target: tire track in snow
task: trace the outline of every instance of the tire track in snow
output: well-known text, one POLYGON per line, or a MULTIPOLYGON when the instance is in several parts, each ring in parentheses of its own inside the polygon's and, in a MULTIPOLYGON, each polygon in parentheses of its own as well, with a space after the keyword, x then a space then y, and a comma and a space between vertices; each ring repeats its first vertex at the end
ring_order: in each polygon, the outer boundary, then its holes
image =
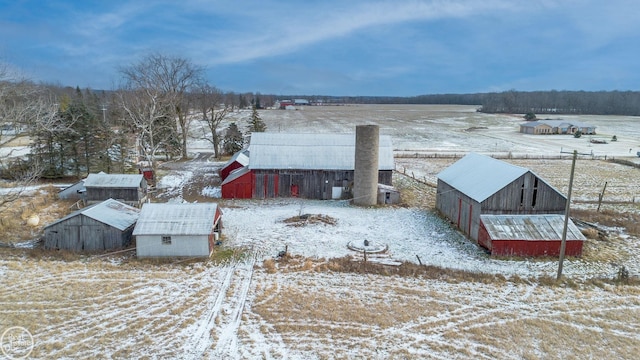
POLYGON ((237 346, 238 339, 237 332, 240 325, 242 315, 253 276, 253 270, 256 259, 254 255, 251 260, 244 263, 242 267, 236 268, 235 271, 241 270, 243 273, 242 283, 238 285, 240 293, 236 296, 235 291, 232 298, 235 302, 228 318, 230 320, 222 326, 219 330, 220 335, 217 342, 211 359, 230 358, 240 358, 237 346))
POLYGON ((213 342, 211 335, 211 331, 215 328, 215 320, 220 312, 227 291, 230 286, 233 275, 237 266, 237 263, 233 263, 226 271, 222 286, 217 291, 217 295, 211 294, 210 299, 216 296, 212 306, 206 312, 195 333, 190 340, 185 346, 186 351, 190 358, 197 359, 201 359, 213 342))

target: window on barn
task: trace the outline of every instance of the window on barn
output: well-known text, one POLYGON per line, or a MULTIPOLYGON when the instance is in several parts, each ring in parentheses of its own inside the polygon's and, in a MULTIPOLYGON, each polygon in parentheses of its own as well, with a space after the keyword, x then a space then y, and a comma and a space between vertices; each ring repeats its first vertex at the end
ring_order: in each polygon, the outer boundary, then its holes
POLYGON ((165 245, 171 245, 171 236, 162 236, 162 244, 165 245))
POLYGON ((520 201, 520 206, 521 208, 524 204, 524 183, 523 183, 521 188, 520 201))

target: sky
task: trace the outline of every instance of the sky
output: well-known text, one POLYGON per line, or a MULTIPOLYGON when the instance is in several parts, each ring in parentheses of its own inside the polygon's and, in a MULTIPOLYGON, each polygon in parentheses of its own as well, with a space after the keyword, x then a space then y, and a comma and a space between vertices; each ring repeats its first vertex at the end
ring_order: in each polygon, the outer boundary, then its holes
POLYGON ((380 1, 370 0, 235 0, 167 0, 91 1, 0 0, 0 60, 9 68, 34 81, 107 90, 117 89, 123 81, 120 69, 138 62, 151 53, 184 58, 204 68, 206 81, 225 91, 277 94, 353 96, 411 96, 427 94, 549 90, 640 90, 640 0, 409 0, 380 1))

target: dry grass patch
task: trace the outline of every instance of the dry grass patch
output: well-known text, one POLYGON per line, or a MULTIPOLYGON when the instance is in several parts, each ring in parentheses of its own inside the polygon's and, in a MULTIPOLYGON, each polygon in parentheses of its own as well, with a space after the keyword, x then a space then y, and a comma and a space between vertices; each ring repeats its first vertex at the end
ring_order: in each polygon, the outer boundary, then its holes
POLYGON ((640 323, 640 308, 636 287, 622 287, 614 286, 573 288, 555 283, 551 286, 506 282, 451 282, 422 278, 353 273, 328 274, 316 271, 282 271, 271 274, 258 270, 254 276, 262 286, 256 289, 251 311, 258 316, 247 316, 249 322, 259 320, 259 328, 263 335, 281 337, 289 350, 313 357, 347 358, 355 352, 364 358, 387 357, 417 359, 429 354, 437 358, 505 358, 505 353, 520 358, 556 357, 560 348, 564 357, 574 354, 589 354, 595 358, 632 358, 640 343, 635 334, 640 323), (310 348, 303 347, 311 340, 315 345, 310 348))

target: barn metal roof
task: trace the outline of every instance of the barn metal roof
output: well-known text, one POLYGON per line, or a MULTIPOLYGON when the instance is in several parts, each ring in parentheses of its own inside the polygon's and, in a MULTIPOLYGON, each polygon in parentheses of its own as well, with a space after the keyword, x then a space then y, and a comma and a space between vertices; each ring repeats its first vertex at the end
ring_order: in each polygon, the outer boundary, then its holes
MULTIPOLYGON (((564 215, 558 214, 546 214, 544 215, 480 215, 481 220, 488 232, 492 240, 561 240, 564 226, 564 215)), ((573 222, 569 220, 567 228, 566 240, 587 240, 584 236, 573 222)))
MULTIPOLYGON (((261 133, 252 133, 249 148, 250 152, 249 169, 288 169, 311 170, 354 170, 355 162, 355 134, 303 134, 281 133, 261 133)), ((381 135, 379 139, 379 170, 394 170, 394 163, 391 136, 381 135)))
POLYGON ((480 203, 529 171, 528 169, 510 164, 487 156, 475 153, 470 153, 441 172, 436 177, 480 203))
POLYGON ((134 207, 122 203, 113 199, 109 199, 102 202, 84 208, 74 212, 46 226, 48 227, 54 225, 81 214, 120 230, 124 230, 135 224, 140 214, 140 210, 134 207))
POLYGON ((249 163, 249 151, 247 149, 236 152, 222 168, 223 169, 227 167, 235 162, 237 162, 243 166, 247 166, 249 163))
POLYGON ((203 235, 210 234, 214 226, 218 219, 215 219, 217 208, 217 204, 213 203, 181 203, 177 204, 169 203, 145 203, 142 208, 139 218, 132 235, 203 235))
POLYGON ((537 120, 535 121, 529 121, 521 124, 521 126, 526 127, 535 127, 539 125, 546 125, 552 127, 570 127, 572 126, 582 128, 595 128, 595 126, 582 122, 575 121, 557 120, 537 120))
POLYGON ((246 166, 232 170, 227 177, 220 185, 224 185, 231 182, 236 179, 250 172, 249 168, 246 166))
POLYGON ((88 176, 84 181, 85 187, 119 188, 135 188, 139 187, 143 179, 143 174, 108 174, 100 173, 98 174, 89 174, 88 176))

